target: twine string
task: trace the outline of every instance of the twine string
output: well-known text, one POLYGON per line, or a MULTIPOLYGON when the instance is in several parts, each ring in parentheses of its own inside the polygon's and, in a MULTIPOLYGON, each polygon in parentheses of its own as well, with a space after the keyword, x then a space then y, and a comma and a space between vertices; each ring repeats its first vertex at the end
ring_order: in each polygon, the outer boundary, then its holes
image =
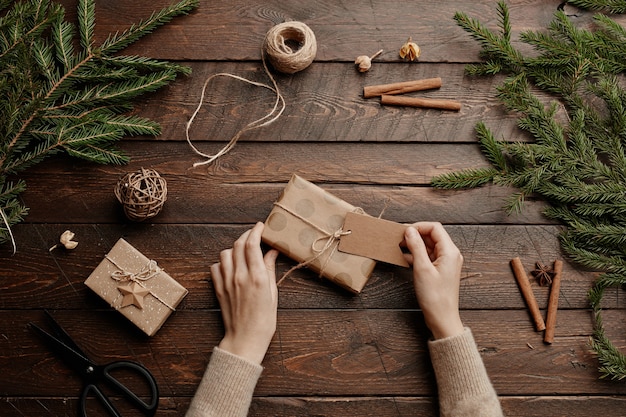
POLYGON ((150 169, 146 169, 142 167, 138 170, 127 174, 120 178, 114 190, 115 195, 118 201, 123 205, 124 213, 130 220, 137 221, 143 221, 151 218, 160 213, 167 199, 167 182, 156 170, 150 169))
MULTIPOLYGON (((110 277, 119 283, 130 282, 135 282, 143 288, 149 291, 152 296, 171 310, 175 312, 175 308, 170 305, 151 290, 145 286, 144 282, 153 278, 159 274, 162 270, 157 264, 157 262, 153 260, 149 260, 147 264, 138 272, 134 273, 126 270, 118 264, 112 258, 105 254, 105 259, 112 263, 118 270, 111 273, 110 277)), ((121 309, 116 304, 121 294, 112 302, 111 306, 117 310, 121 309)))
POLYGON ((11 242, 12 242, 13 252, 12 254, 15 255, 17 249, 15 240, 12 231, 11 226, 5 213, 3 208, 0 207, 0 214, 5 225, 7 229, 11 242))
MULTIPOLYGON (((282 209, 310 226, 323 235, 313 241, 311 245, 311 250, 316 255, 299 263, 285 272, 277 282, 277 286, 280 286, 282 282, 296 270, 309 265, 329 251, 330 251, 326 259, 320 268, 319 275, 321 277, 326 267, 336 251, 338 247, 340 238, 347 235, 351 234, 351 231, 345 231, 342 226, 332 232, 328 231, 300 215, 286 206, 276 201, 274 205, 282 209), (317 248, 318 244, 322 241, 326 241, 321 249, 317 248)), ((363 212, 363 209, 356 207, 353 212, 363 212)))
POLYGON ((272 27, 267 33, 264 42, 264 50, 267 55, 270 62, 275 69, 283 73, 292 74, 305 69, 313 62, 317 51, 317 45, 314 32, 304 23, 296 21, 290 21, 281 23, 272 27), (296 46, 294 49, 290 44, 296 46))
POLYGON ((302 22, 285 22, 271 28, 266 35, 261 52, 263 68, 271 82, 271 85, 255 81, 230 73, 219 73, 209 76, 205 81, 202 88, 199 102, 196 108, 185 127, 186 140, 194 152, 206 160, 193 163, 194 168, 200 166, 210 164, 233 149, 240 137, 246 132, 266 126, 272 123, 280 117, 286 108, 286 104, 275 79, 267 66, 266 56, 277 71, 291 74, 304 69, 313 61, 317 48, 314 33, 302 22), (228 77, 249 84, 267 89, 275 93, 276 97, 272 109, 264 116, 249 123, 232 136, 226 145, 214 155, 200 151, 192 142, 189 131, 203 105, 209 83, 217 77, 228 77), (285 39, 294 40, 302 47, 295 51, 285 43, 285 39), (295 35, 295 39, 290 38, 295 35))

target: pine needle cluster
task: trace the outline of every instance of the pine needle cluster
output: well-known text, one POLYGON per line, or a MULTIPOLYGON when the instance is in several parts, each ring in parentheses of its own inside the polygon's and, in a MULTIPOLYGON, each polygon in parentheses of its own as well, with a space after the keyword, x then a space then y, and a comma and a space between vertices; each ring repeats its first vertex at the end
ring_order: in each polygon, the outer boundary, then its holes
POLYGON ((0 0, 0 215, 0 243, 12 238, 10 226, 22 221, 28 210, 17 198, 25 188, 24 180, 9 182, 8 178, 40 162, 47 157, 62 152, 81 159, 103 164, 123 164, 129 158, 115 148, 115 143, 123 137, 131 135, 158 135, 161 127, 149 119, 127 115, 132 108, 132 101, 142 95, 157 90, 175 79, 178 74, 190 74, 189 68, 172 63, 143 57, 122 55, 121 51, 136 41, 177 16, 188 13, 197 7, 198 0, 183 0, 158 12, 124 31, 110 35, 101 45, 94 45, 95 15, 95 0, 79 0, 77 8, 77 25, 65 20, 65 9, 51 0, 0 0))
MULTIPOLYGON (((479 123, 476 128, 481 149, 491 163, 490 167, 450 173, 433 179, 433 185, 442 188, 470 188, 489 183, 513 187, 517 190, 506 202, 505 207, 510 213, 521 210, 525 197, 537 194, 550 203, 544 214, 550 218, 557 219, 567 226, 560 239, 564 253, 581 265, 603 272, 589 292, 589 301, 594 313, 594 331, 592 347, 599 359, 601 376, 619 380, 626 379, 626 358, 605 335, 601 314, 601 302, 605 289, 626 284, 626 91, 621 84, 626 67, 626 30, 605 14, 594 15, 595 30, 577 28, 563 11, 557 11, 546 31, 521 33, 520 39, 534 48, 534 56, 525 56, 511 44, 510 17, 506 3, 499 2, 499 32, 493 31, 463 13, 455 14, 455 21, 481 44, 484 62, 466 67, 468 74, 480 76, 502 74, 508 76, 497 89, 497 95, 508 111, 518 115, 518 125, 533 140, 528 142, 498 140, 484 123, 479 123), (546 92, 551 99, 551 103, 545 103, 546 92)), ((571 1, 581 7, 614 11, 624 10, 625 1, 590 1, 571 1)))

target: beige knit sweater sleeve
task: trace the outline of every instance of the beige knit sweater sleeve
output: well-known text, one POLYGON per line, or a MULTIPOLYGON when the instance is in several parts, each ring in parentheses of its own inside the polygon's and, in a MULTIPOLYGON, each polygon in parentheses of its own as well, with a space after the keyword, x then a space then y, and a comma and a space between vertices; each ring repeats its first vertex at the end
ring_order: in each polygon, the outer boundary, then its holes
POLYGON ((263 368, 259 365, 248 361, 215 346, 209 363, 185 417, 245 417, 249 410, 254 390, 263 368))
MULTIPOLYGON (((499 417, 503 416, 499 401, 490 381, 470 330, 466 329, 464 333, 458 336, 429 342, 429 348, 438 386, 441 417, 499 417)), ((187 413, 186 417, 245 417, 249 409, 255 387, 263 368, 216 347, 213 352, 208 366, 187 413)))
POLYGON ((496 393, 490 381, 471 332, 468 327, 463 334, 456 336, 439 340, 429 341, 429 348, 437 382, 441 417, 502 417, 503 413, 496 393))

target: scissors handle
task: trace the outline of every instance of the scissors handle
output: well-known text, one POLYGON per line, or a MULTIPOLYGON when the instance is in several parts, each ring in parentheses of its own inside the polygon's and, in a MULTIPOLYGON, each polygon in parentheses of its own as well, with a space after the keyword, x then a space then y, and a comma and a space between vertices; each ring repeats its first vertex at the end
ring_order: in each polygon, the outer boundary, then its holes
POLYGON ((101 389, 97 382, 101 382, 123 395, 134 407, 139 409, 145 415, 150 417, 155 415, 158 405, 159 394, 155 379, 149 371, 143 366, 136 362, 124 361, 118 361, 101 367, 94 372, 99 372, 99 379, 95 379, 93 383, 88 383, 84 388, 81 395, 79 406, 79 415, 82 417, 87 417, 86 410, 86 399, 93 395, 102 405, 111 416, 116 417, 121 417, 121 415, 105 393, 101 389), (130 370, 141 375, 147 382, 150 388, 150 399, 148 404, 110 373, 116 370, 130 370))

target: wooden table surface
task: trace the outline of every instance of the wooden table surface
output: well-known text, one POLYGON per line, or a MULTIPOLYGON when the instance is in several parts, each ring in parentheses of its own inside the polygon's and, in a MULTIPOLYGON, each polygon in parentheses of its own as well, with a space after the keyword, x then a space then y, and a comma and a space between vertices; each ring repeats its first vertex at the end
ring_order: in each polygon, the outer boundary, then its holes
MULTIPOLYGON (((47 308, 92 358, 100 362, 122 359, 140 361, 155 374, 161 394, 158 416, 183 416, 223 329, 208 269, 245 229, 264 218, 294 172, 367 212, 398 222, 442 221, 465 256, 460 300, 462 319, 471 329, 507 416, 617 416, 626 414, 626 383, 599 380, 598 364, 588 344, 593 325, 586 295, 596 275, 565 261, 555 342, 546 346, 534 328, 508 262, 518 255, 529 272, 537 261, 549 264, 562 257, 558 237, 563 227, 542 216, 543 202, 529 199, 520 215, 508 215, 500 208, 512 190, 490 186, 468 191, 439 191, 428 185, 433 176, 461 169, 488 166, 477 145, 473 129, 482 120, 501 138, 526 140, 494 96, 498 79, 475 79, 464 75, 464 64, 478 61, 479 46, 451 19, 455 11, 463 11, 495 29, 498 20, 495 2, 376 0, 370 2, 309 0, 305 1, 206 0, 189 16, 178 18, 131 47, 125 52, 178 61, 191 67, 194 73, 139 101, 135 112, 161 123, 164 132, 157 138, 126 138, 119 145, 132 159, 127 166, 99 166, 63 157, 51 158, 20 175, 29 185, 22 199, 30 211, 24 222, 14 227, 17 253, 7 244, 0 246, 0 416, 74 416, 81 382, 27 327, 29 321, 41 321, 47 308), (191 167, 200 159, 185 142, 185 125, 198 102, 202 85, 209 75, 226 72, 268 83, 260 61, 260 45, 270 26, 286 20, 305 21, 317 35, 318 51, 314 64, 295 75, 274 74, 287 105, 284 114, 275 123, 244 135, 233 151, 209 166, 191 167), (190 290, 188 295, 155 336, 147 337, 83 284, 87 277, 121 236, 190 290), (147 223, 127 221, 112 191, 119 177, 140 167, 157 169, 168 181, 169 198, 162 213, 147 223), (460 100, 463 108, 457 112, 381 106, 377 99, 362 99, 363 86, 441 76, 443 87, 416 96, 460 100), (422 47, 420 62, 401 62, 396 53, 409 36, 422 47), (385 49, 368 73, 357 73, 353 64, 355 57, 372 53, 385 49), (76 233, 76 250, 48 250, 66 228, 76 233)), ((410 271, 379 263, 361 295, 352 295, 306 270, 296 271, 280 288, 278 329, 264 362, 265 369, 256 390, 250 416, 434 416, 438 413, 435 381, 425 343, 429 336, 413 293, 410 271)), ((197 147, 214 153, 239 129, 270 111, 274 97, 270 91, 223 78, 213 82, 208 99, 190 131, 197 147)), ((169 0, 97 0, 97 36, 100 41, 168 4, 169 0)), ((509 0, 514 39, 521 31, 546 27, 560 1, 509 0)), ((607 332, 617 346, 626 350, 626 291, 618 289, 607 292, 604 302, 607 332)), ((533 290, 544 315, 549 289, 533 284, 533 290)), ((277 266, 280 274, 295 264, 282 255, 277 266)), ((65 0, 68 19, 75 19, 75 1, 65 0)), ((588 25, 589 13, 580 13, 574 20, 588 25)))

